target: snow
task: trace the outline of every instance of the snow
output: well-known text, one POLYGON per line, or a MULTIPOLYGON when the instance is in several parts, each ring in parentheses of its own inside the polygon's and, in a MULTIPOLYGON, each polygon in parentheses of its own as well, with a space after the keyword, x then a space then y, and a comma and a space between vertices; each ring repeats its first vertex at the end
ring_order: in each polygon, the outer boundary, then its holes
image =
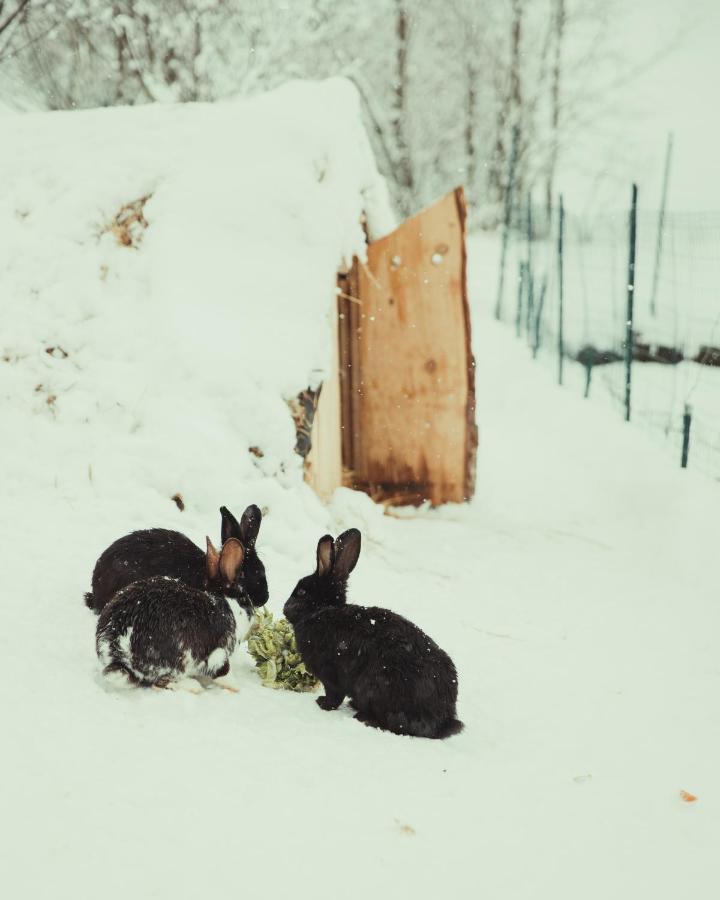
MULTIPOLYGON (((707 215, 694 222, 683 217, 671 218, 658 283, 656 314, 651 312, 651 302, 657 221, 656 215, 645 213, 639 219, 634 326, 639 342, 679 349, 687 361, 677 365, 635 363, 632 374, 633 425, 644 429, 679 462, 681 454, 683 415, 687 404, 693 410, 690 463, 715 479, 720 478, 720 430, 716 416, 720 397, 720 369, 691 362, 703 345, 717 346, 720 341, 720 316, 715 285, 720 277, 720 261, 713 245, 713 236, 720 235, 720 217, 707 215)), ((573 358, 588 344, 600 351, 611 350, 623 357, 627 325, 627 214, 608 216, 601 214, 580 219, 568 215, 564 255, 564 297, 563 330, 566 353, 573 358)), ((540 336, 539 362, 557 372, 558 297, 556 223, 549 234, 532 242, 535 304, 546 279, 540 336)), ((625 368, 622 363, 594 367, 590 395, 592 402, 601 401, 617 415, 624 414, 625 368)), ((478 233, 470 236, 471 254, 482 263, 488 282, 482 314, 494 314, 500 255, 499 235, 478 233)), ((507 251, 502 313, 503 320, 515 329, 519 263, 527 259, 527 243, 523 236, 512 232, 507 251)), ((568 360, 564 376, 570 389, 580 394, 585 393, 585 367, 568 360)), ((521 339, 526 345, 534 343, 534 328, 529 340, 524 327, 521 339)))
POLYGON ((605 408, 554 386, 551 372, 529 361, 523 345, 487 316, 496 285, 480 255, 470 261, 481 439, 477 496, 471 504, 387 515, 366 496, 340 489, 326 508, 303 482, 284 396, 319 378, 329 359, 327 312, 335 267, 362 240, 356 219, 371 190, 379 234, 390 221, 347 86, 335 83, 288 88, 247 104, 22 116, 0 152, 0 267, 4 311, 0 376, 3 559, 0 640, 4 783, 0 869, 5 892, 16 897, 189 898, 212 894, 421 898, 448 894, 505 898, 706 898, 716 893, 720 728, 718 717, 717 486, 691 471, 681 471, 639 431, 605 408), (443 742, 404 738, 362 727, 345 706, 333 713, 319 710, 312 695, 265 690, 243 648, 232 659, 239 693, 120 690, 102 680, 94 650, 95 617, 82 604, 94 561, 110 540, 136 526, 178 527, 198 542, 218 532, 221 503, 238 513, 251 501, 268 508, 256 546, 269 571, 270 609, 277 614, 298 579, 312 571, 318 536, 358 526, 364 549, 350 584, 350 599, 407 614, 449 653, 458 667, 462 734, 443 742), (95 231, 124 203, 150 190, 147 231, 138 250, 118 247, 95 231), (328 162, 325 181, 314 181, 310 164, 319 155, 328 162), (169 498, 178 490, 186 501, 184 513, 169 498), (63 346, 68 358, 45 353, 48 346, 63 346), (266 451, 262 460, 246 452, 255 443, 266 451))
MULTIPOLYGON (((720 22, 720 6, 713 0, 640 0, 634 3, 594 8, 610 22, 611 39, 593 72, 568 80, 567 89, 582 92, 582 121, 569 129, 563 149, 557 187, 575 210, 585 212, 623 208, 629 199, 631 181, 639 183, 640 209, 659 208, 668 132, 675 135, 669 190, 669 210, 691 212, 717 209, 720 204, 720 181, 717 177, 717 119, 706 112, 716 106, 716 87, 720 70, 716 48, 720 22)), ((567 48, 571 56, 583 49, 577 34, 567 48)), ((593 29, 597 19, 586 9, 585 26, 593 29)))
POLYGON ((348 82, 333 80, 319 84, 291 84, 265 97, 241 103, 137 108, 9 116, 0 156, 0 264, 6 317, 0 343, 1 399, 6 427, 18 435, 7 464, 14 472, 9 487, 13 501, 21 505, 28 483, 91 502, 98 517, 98 538, 89 556, 118 533, 154 520, 174 528, 181 515, 168 499, 181 490, 187 509, 182 521, 200 541, 232 484, 243 499, 250 491, 262 506, 270 505, 300 478, 301 461, 292 451, 295 436, 285 400, 321 380, 331 360, 329 315, 337 270, 365 245, 360 213, 367 212, 370 233, 379 237, 394 225, 384 189, 361 125, 358 98, 348 82), (123 205, 151 193, 143 211, 149 224, 139 249, 124 247, 102 230, 123 205), (137 488, 132 505, 126 502, 130 483, 137 488), (262 459, 246 452, 251 445, 262 449, 262 459))

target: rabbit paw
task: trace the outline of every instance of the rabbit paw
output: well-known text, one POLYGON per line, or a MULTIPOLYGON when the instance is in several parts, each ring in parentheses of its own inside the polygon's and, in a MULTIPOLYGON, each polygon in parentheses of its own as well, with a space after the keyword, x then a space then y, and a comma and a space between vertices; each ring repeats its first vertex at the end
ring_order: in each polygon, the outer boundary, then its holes
POLYGON ((201 694, 203 691, 202 685, 196 680, 192 678, 184 678, 171 682, 167 685, 168 689, 176 691, 183 691, 194 694, 201 694))
POLYGON ((317 705, 322 709, 326 711, 331 711, 337 709, 342 702, 343 697, 338 700, 335 698, 330 698, 327 696, 323 696, 316 698, 317 705))
POLYGON ((228 674, 214 679, 213 684, 220 688, 234 693, 238 693, 240 689, 235 679, 231 674, 228 674))

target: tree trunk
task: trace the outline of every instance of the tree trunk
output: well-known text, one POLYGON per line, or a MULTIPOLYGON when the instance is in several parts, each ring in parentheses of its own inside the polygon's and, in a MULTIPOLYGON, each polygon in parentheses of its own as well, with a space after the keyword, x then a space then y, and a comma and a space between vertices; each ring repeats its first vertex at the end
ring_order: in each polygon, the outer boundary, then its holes
MULTIPOLYGON (((127 63, 128 49, 128 41, 126 31, 124 27, 116 28, 114 33, 115 43, 116 65, 117 73, 115 91, 115 104, 121 104, 129 100, 126 94, 126 88, 128 80, 128 67, 127 63)), ((113 20, 116 21, 120 19, 123 13, 119 6, 115 5, 112 11, 113 20)))
POLYGON ((547 215, 549 221, 553 205, 554 182, 556 172, 559 148, 560 104, 561 69, 561 54, 566 22, 566 11, 565 0, 556 0, 554 28, 555 32, 554 55, 551 84, 551 146, 546 179, 546 195, 545 202, 547 215))
POLYGON ((408 36, 409 26, 407 13, 402 0, 396 0, 396 28, 397 48, 396 59, 397 67, 395 89, 395 117, 394 121, 397 162, 396 181, 400 187, 402 212, 407 215, 410 211, 414 186, 414 176, 407 134, 407 111, 408 89, 407 76, 408 36))
POLYGON ((466 156, 466 188, 470 205, 475 202, 477 158, 475 142, 475 124, 477 117, 477 98, 476 87, 477 73, 474 65, 470 61, 467 68, 466 103, 465 152, 466 156))
POLYGON ((29 8, 30 0, 20 0, 17 6, 12 10, 3 18, 3 13, 4 3, 0 3, 0 34, 8 30, 14 25, 18 25, 25 21, 29 8))
MULTIPOLYGON (((500 79, 498 91, 500 95, 496 117, 496 133, 488 183, 490 200, 499 206, 504 203, 507 187, 506 180, 507 176, 509 145, 508 135, 515 126, 518 130, 518 145, 517 154, 518 160, 522 158, 523 144, 522 119, 522 104, 523 100, 522 85, 521 57, 524 4, 525 0, 512 0, 512 10, 510 26, 510 60, 507 78, 500 79)), ((520 186, 515 195, 519 197, 522 193, 521 185, 522 179, 520 167, 516 164, 515 171, 515 183, 520 186)))
POLYGON ((521 49, 522 35, 523 0, 512 0, 511 48, 510 83, 510 106, 513 111, 515 120, 512 124, 519 124, 520 114, 522 103, 521 49))

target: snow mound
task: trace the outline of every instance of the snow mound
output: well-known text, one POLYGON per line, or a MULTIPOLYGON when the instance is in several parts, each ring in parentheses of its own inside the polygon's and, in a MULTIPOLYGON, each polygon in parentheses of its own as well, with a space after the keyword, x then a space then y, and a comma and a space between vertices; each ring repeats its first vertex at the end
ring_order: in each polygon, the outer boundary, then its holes
POLYGON ((214 104, 172 105, 8 116, 4 122, 0 172, 0 276, 3 288, 3 330, 0 339, 0 414, 17 439, 2 451, 2 464, 18 501, 32 481, 63 488, 73 495, 89 486, 104 515, 117 499, 112 532, 170 517, 177 526, 177 510, 168 498, 180 490, 191 518, 201 511, 214 522, 225 491, 263 502, 255 485, 272 480, 264 493, 301 480, 301 461, 293 454, 294 434, 285 399, 320 381, 331 358, 329 318, 337 270, 364 251, 363 213, 372 237, 390 231, 394 224, 384 183, 374 164, 354 86, 340 78, 317 83, 295 82, 258 98, 214 104), (136 213, 124 243, 117 224, 128 210, 136 213), (123 500, 139 488, 134 505, 123 500), (250 446, 261 448, 262 458, 248 452, 250 446))

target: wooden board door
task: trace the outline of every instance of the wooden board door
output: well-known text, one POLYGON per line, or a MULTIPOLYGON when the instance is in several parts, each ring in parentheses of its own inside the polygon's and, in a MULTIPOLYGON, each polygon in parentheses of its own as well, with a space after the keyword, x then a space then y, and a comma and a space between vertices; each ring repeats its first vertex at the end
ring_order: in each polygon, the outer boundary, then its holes
POLYGON ((470 341, 470 321, 466 290, 465 205, 461 188, 402 224, 395 232, 369 245, 367 264, 355 262, 349 275, 340 281, 339 330, 342 442, 342 455, 346 485, 365 491, 378 500, 391 504, 460 502, 473 496, 477 432, 475 421, 474 363, 470 341))

